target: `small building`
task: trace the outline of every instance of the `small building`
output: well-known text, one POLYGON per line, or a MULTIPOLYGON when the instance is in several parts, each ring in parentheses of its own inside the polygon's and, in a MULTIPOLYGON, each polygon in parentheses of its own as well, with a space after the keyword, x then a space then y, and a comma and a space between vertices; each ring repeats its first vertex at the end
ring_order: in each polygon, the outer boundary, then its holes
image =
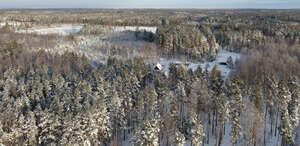
POLYGON ((161 71, 163 68, 163 66, 159 63, 158 63, 154 65, 153 69, 157 71, 161 71))

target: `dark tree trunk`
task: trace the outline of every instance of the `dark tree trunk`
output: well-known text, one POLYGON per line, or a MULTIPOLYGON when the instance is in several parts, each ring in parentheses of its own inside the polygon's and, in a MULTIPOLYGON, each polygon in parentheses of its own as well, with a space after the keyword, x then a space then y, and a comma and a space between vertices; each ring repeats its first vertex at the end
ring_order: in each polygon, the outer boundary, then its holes
POLYGON ((278 111, 279 113, 278 109, 278 107, 276 113, 276 117, 275 130, 275 138, 277 134, 278 118, 278 111))
POLYGON ((223 130, 224 136, 226 133, 226 124, 224 123, 223 130))
POLYGON ((213 111, 212 122, 211 136, 212 135, 214 135, 215 123, 215 111, 213 111))
POLYGON ((270 127, 271 125, 270 130, 272 136, 273 134, 273 119, 272 121, 273 118, 270 114, 270 120, 271 124, 270 127))
POLYGON ((124 129, 123 134, 124 132, 123 139, 125 142, 126 138, 126 129, 124 129))
POLYGON ((283 137, 282 136, 281 145, 281 146, 285 146, 286 144, 285 138, 283 137))
POLYGON ((223 127, 222 125, 219 125, 218 129, 217 127, 216 138, 216 142, 215 146, 220 146, 222 139, 223 133, 222 135, 223 127))
POLYGON ((224 126, 221 126, 220 132, 219 136, 221 137, 219 137, 218 146, 221 146, 222 141, 223 137, 222 128, 224 126))
POLYGON ((210 130, 210 113, 208 113, 208 119, 207 132, 207 144, 209 144, 210 130))
POLYGON ((267 105, 265 111, 265 116, 264 129, 264 146, 266 145, 266 129, 267 115, 267 109, 268 111, 267 105))
MULTIPOLYGON (((218 113, 216 112, 215 127, 216 127, 215 130, 216 135, 217 133, 218 121, 218 113)), ((221 128, 221 127, 220 126, 220 128, 221 128)))

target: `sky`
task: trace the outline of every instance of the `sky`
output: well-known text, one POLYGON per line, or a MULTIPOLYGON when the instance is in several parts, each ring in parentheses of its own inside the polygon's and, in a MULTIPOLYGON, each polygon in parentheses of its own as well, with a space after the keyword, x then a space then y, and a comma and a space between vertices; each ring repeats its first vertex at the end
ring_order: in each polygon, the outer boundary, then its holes
POLYGON ((279 9, 286 9, 293 8, 300 9, 300 0, 0 0, 0 8, 256 8, 279 9))

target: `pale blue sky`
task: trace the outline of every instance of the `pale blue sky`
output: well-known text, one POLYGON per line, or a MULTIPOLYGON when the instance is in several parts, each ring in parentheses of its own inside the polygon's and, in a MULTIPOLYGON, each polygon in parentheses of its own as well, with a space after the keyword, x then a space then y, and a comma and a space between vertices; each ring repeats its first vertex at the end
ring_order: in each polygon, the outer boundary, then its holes
POLYGON ((300 8, 300 0, 0 0, 0 8, 277 8, 281 9, 292 8, 300 8))

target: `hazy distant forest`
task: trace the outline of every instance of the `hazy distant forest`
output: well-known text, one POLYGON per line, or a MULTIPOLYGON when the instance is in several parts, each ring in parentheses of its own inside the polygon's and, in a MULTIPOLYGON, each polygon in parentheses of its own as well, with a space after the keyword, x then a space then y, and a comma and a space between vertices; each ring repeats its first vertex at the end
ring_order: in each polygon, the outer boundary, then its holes
POLYGON ((0 9, 0 146, 49 146, 209 146, 300 146, 300 37, 300 10, 240 10, 154 9, 84 9, 10 10, 0 9), (218 62, 220 58, 225 56, 227 60, 218 62), (236 60, 233 55, 225 54, 236 54, 236 60))

